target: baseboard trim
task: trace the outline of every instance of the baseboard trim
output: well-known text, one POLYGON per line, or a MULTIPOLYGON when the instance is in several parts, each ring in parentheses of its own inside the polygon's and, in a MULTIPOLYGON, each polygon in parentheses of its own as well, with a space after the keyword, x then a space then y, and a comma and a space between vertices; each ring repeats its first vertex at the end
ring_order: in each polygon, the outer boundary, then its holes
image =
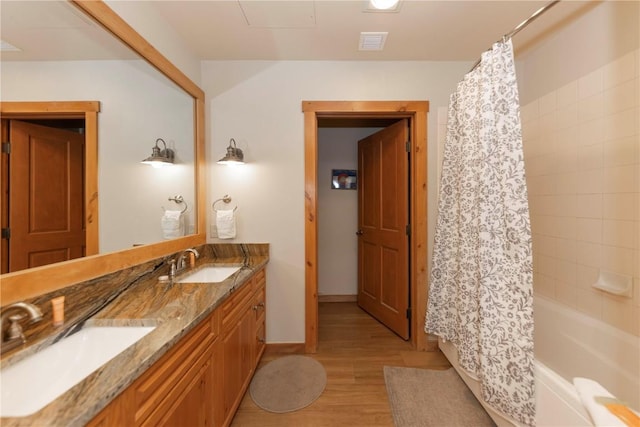
POLYGON ((266 343, 265 353, 274 354, 305 354, 305 343, 266 343))
POLYGON ((323 302, 357 302, 357 295, 318 295, 318 302, 322 303, 323 302))

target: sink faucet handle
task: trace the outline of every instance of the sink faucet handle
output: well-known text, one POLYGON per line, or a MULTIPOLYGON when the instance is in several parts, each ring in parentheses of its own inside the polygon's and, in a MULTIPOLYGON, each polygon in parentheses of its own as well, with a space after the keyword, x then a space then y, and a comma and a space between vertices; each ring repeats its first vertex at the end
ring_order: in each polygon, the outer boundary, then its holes
POLYGON ((25 337, 21 326, 19 322, 27 316, 25 315, 17 314, 9 316, 10 324, 7 330, 6 340, 11 340, 19 338, 24 342, 27 342, 25 337))
POLYGON ((169 260, 170 267, 169 276, 171 278, 175 277, 177 270, 176 264, 176 260, 174 259, 170 259, 172 260, 169 260))

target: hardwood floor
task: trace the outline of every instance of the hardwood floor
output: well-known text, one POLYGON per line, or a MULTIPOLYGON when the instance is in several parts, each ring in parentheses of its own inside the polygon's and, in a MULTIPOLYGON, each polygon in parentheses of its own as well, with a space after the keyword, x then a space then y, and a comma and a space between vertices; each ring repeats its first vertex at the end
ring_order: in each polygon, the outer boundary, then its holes
MULTIPOLYGON (((232 423, 232 427, 282 427, 289 426, 302 427, 347 426, 356 427, 393 426, 383 375, 383 365, 445 369, 451 365, 441 352, 421 352, 413 351, 409 342, 404 341, 362 310, 354 303, 319 303, 319 341, 318 352, 310 356, 322 363, 327 373, 327 385, 321 397, 308 407, 292 413, 276 414, 265 411, 256 406, 247 391, 232 423)), ((260 366, 283 355, 279 354, 264 354, 260 366)))

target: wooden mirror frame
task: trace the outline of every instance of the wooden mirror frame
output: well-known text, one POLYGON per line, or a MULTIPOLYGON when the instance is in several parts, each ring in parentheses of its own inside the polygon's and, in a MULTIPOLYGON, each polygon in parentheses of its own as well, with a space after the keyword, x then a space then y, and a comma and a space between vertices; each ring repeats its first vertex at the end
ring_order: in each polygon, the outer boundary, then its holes
POLYGON ((159 71, 194 98, 195 169, 195 182, 197 206, 197 226, 195 234, 163 242, 151 244, 110 253, 90 256, 55 264, 2 275, 0 287, 0 305, 5 305, 57 290, 73 284, 88 280, 177 252, 186 248, 206 243, 205 161, 204 138, 204 92, 181 71, 148 42, 101 0, 68 0, 73 4, 136 52, 159 71))

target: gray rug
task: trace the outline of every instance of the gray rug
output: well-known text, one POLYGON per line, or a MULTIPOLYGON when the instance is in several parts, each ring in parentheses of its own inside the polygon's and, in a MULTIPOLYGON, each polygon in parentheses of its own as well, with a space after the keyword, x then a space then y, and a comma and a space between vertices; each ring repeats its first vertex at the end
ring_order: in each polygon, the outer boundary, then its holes
POLYGON ((315 359, 305 356, 294 355, 282 357, 270 362, 259 369, 254 376, 249 388, 251 399, 261 408, 269 412, 282 413, 295 411, 306 407, 315 401, 322 393, 326 385, 326 373, 324 367, 315 359))
POLYGON ((469 389, 452 367, 442 371, 411 368, 384 366, 384 377, 395 427, 467 427, 496 426, 469 389))

